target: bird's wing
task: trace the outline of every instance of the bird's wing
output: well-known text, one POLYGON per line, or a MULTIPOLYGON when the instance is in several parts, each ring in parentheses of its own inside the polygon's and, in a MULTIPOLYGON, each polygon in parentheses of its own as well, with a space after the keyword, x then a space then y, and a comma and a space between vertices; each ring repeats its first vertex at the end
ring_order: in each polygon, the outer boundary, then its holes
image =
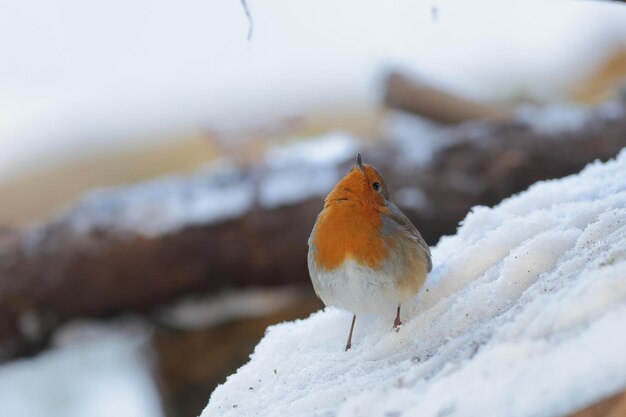
POLYGON ((426 256, 428 264, 428 272, 432 271, 432 266, 431 253, 429 247, 419 232, 412 223, 400 209, 395 204, 388 200, 387 205, 389 209, 388 213, 383 213, 382 217, 383 223, 383 234, 387 235, 393 232, 400 232, 403 236, 416 243, 419 251, 420 251, 426 256))

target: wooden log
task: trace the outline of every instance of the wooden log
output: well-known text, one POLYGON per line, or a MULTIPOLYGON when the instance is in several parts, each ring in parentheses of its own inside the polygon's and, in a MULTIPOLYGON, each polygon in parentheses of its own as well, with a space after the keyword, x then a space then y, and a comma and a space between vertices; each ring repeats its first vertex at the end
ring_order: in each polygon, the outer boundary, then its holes
POLYGON ((444 124, 459 124, 467 121, 478 120, 497 122, 512 119, 512 109, 503 105, 480 103, 463 98, 427 84, 423 83, 397 72, 391 72, 386 79, 384 101, 389 107, 409 112, 436 122, 444 124))
POLYGON ((589 406, 568 415, 567 417, 626 417, 626 391, 621 392, 613 395, 589 406))

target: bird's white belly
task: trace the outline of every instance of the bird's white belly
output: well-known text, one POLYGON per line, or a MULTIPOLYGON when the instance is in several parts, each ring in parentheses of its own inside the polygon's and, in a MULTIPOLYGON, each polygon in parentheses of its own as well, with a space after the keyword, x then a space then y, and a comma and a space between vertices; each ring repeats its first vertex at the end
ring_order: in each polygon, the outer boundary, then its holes
POLYGON ((395 308, 400 303, 405 301, 413 295, 401 291, 397 284, 397 278, 385 273, 384 268, 376 271, 366 266, 358 264, 349 258, 341 266, 329 271, 317 271, 312 275, 312 279, 316 293, 327 306, 334 306, 356 314, 381 311, 395 308))

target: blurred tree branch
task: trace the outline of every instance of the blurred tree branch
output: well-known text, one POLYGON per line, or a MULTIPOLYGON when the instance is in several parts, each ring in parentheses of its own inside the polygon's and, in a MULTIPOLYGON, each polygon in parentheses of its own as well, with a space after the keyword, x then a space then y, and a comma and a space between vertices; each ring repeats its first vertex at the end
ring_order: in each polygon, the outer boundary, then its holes
POLYGON ((456 124, 472 120, 481 120, 497 122, 512 119, 512 108, 481 103, 465 99, 429 85, 420 82, 398 72, 393 72, 388 75, 386 80, 384 101, 389 107, 405 111, 443 124, 456 124))
POLYGON ((241 0, 241 3, 244 10, 244 12, 248 21, 249 25, 247 37, 247 41, 251 41, 253 32, 254 24, 249 8, 247 2, 247 0, 241 0))

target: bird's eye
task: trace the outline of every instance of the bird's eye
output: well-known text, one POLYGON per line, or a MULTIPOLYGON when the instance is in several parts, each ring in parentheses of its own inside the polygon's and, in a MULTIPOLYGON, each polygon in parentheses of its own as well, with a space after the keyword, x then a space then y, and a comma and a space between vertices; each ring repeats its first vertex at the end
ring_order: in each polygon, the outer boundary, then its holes
POLYGON ((375 191, 379 191, 380 189, 380 184, 379 182, 376 182, 372 183, 372 186, 375 191))

